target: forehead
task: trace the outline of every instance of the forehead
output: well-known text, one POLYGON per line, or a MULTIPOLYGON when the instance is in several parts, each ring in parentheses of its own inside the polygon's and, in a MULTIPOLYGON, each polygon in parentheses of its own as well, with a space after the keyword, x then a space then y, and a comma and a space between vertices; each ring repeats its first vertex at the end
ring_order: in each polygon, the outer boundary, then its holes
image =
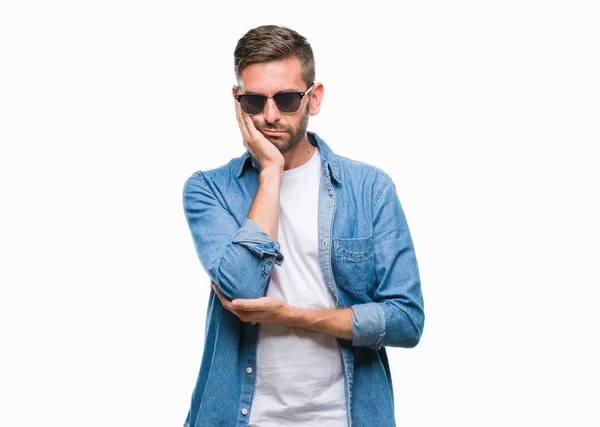
POLYGON ((287 59, 279 60, 250 65, 242 70, 240 85, 244 92, 254 92, 266 94, 273 94, 280 91, 293 90, 302 91, 306 89, 306 85, 302 79, 300 62, 298 58, 289 58, 287 59))

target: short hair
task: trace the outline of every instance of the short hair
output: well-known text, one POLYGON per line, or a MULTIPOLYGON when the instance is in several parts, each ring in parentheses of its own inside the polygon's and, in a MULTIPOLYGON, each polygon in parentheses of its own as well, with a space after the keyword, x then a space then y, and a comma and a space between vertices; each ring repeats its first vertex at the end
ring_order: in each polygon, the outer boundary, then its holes
POLYGON ((313 51, 306 38, 290 28, 273 25, 264 25, 249 30, 243 37, 239 39, 234 52, 234 68, 236 79, 240 82, 242 70, 250 65, 272 61, 293 58, 299 59, 302 78, 307 86, 315 82, 315 67, 313 51))

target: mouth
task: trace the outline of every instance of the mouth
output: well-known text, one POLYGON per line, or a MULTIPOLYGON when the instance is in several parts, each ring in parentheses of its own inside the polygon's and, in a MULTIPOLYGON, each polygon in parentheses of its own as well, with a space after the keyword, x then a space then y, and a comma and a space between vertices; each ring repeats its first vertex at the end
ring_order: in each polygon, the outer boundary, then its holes
POLYGON ((262 129, 260 130, 264 135, 273 136, 280 136, 286 133, 283 131, 270 130, 266 129, 262 129))

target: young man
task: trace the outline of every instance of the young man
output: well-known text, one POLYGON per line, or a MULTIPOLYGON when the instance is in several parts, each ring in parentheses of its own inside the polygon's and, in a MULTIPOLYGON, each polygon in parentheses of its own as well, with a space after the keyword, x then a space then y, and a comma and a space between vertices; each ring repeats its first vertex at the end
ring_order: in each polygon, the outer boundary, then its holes
POLYGON ((204 354, 184 427, 246 426, 255 427, 306 426, 354 427, 395 426, 391 377, 385 346, 414 347, 420 340, 424 322, 423 301, 415 253, 404 213, 389 175, 373 166, 339 156, 314 132, 307 132, 309 115, 318 114, 323 98, 323 84, 316 82, 313 51, 303 36, 285 27, 263 26, 248 31, 238 42, 234 54, 237 85, 232 88, 236 115, 246 152, 220 168, 196 172, 186 180, 183 192, 184 211, 201 263, 212 280, 206 324, 204 354))

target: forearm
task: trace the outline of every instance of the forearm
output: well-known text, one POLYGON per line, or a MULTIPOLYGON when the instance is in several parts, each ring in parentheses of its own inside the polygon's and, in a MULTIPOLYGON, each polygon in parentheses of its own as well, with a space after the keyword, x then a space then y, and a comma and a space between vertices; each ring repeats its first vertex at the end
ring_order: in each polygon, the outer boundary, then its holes
POLYGON ((259 180, 259 186, 248 215, 248 217, 258 224, 271 238, 275 242, 277 242, 280 205, 280 194, 281 184, 283 177, 283 169, 277 166, 264 168, 260 171, 259 180))
POLYGON ((209 180, 200 172, 196 172, 186 180, 182 195, 185 215, 191 232, 196 250, 203 267, 213 280, 229 298, 262 298, 274 264, 282 265, 283 259, 279 245, 252 219, 248 218, 240 223, 223 205, 215 193, 209 180))
POLYGON ((294 327, 325 334, 350 341, 352 340, 352 326, 353 312, 352 308, 326 309, 309 309, 294 307, 289 307, 289 314, 287 317, 285 326, 294 327))
POLYGON ((221 258, 212 266, 208 270, 212 279, 216 282, 227 297, 231 299, 238 298, 259 298, 264 296, 269 277, 275 264, 281 264, 282 258, 277 246, 267 242, 258 244, 253 240, 249 244, 248 239, 262 239, 270 239, 263 231, 259 231, 258 226, 249 218, 242 229, 243 233, 236 235, 231 243, 226 246, 221 258))

